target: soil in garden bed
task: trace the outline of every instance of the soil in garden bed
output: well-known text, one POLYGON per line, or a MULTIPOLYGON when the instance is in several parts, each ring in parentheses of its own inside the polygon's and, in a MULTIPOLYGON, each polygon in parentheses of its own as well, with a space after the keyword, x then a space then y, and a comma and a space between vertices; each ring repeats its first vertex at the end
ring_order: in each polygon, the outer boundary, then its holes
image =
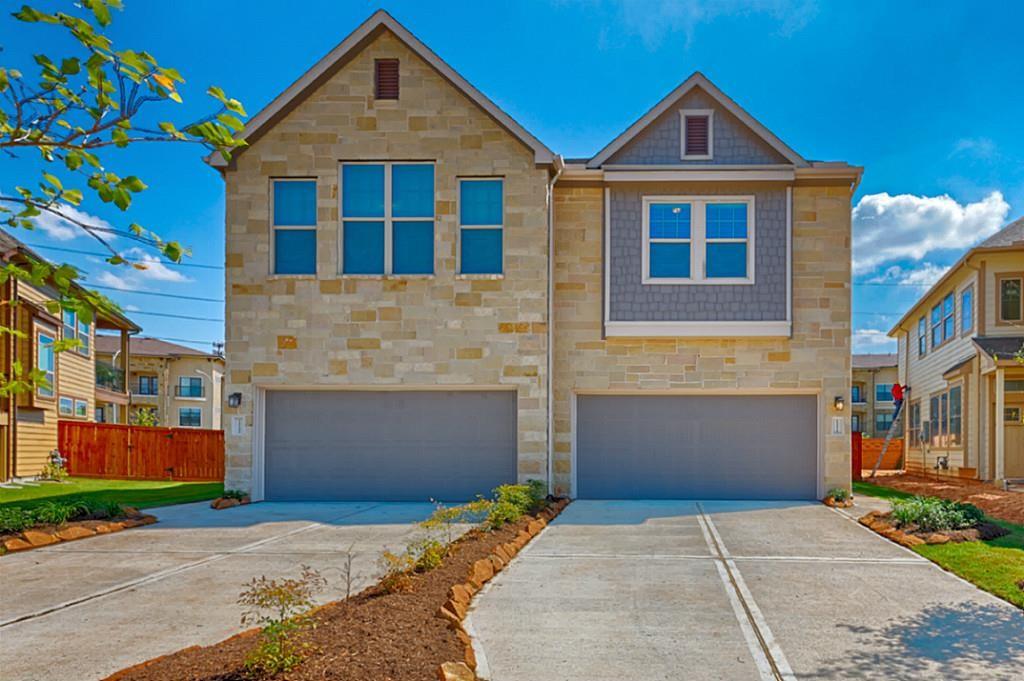
POLYGON ((928 531, 919 529, 916 525, 908 525, 897 528, 890 513, 874 515, 874 517, 892 527, 897 529, 906 534, 911 535, 927 540, 937 534, 946 536, 953 543, 976 541, 986 541, 1008 535, 1009 531, 995 523, 982 522, 971 528, 956 530, 928 531))
POLYGON ((944 476, 939 478, 905 474, 864 480, 867 482, 921 496, 932 496, 974 504, 991 517, 1018 524, 1024 524, 1024 493, 1004 490, 994 485, 974 480, 967 480, 944 476))
MULTIPOLYGON (((275 679, 290 681, 332 680, 343 681, 435 681, 438 667, 444 662, 464 659, 464 645, 445 621, 435 615, 447 600, 449 587, 464 582, 473 562, 486 557, 500 544, 511 541, 533 517, 524 518, 495 532, 472 530, 454 543, 451 555, 435 570, 414 577, 410 591, 386 595, 375 585, 348 600, 327 604, 316 612, 317 627, 305 639, 313 646, 305 661, 295 669, 275 679)), ((253 630, 209 647, 192 647, 112 675, 107 681, 250 681, 243 667, 245 656, 258 640, 253 630)))

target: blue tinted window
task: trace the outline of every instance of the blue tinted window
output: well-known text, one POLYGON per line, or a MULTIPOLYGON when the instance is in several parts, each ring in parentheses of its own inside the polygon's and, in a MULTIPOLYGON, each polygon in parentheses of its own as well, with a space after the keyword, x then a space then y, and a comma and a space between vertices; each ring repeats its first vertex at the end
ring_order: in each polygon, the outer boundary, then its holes
POLYGON ((384 217, 384 165, 344 165, 342 171, 343 192, 342 209, 344 217, 384 217))
POLYGON ((384 222, 358 222, 346 221, 344 225, 343 246, 343 272, 347 274, 384 274, 384 222))
POLYGON ((392 170, 392 216, 397 217, 434 217, 434 165, 418 164, 416 165, 393 165, 392 170))
POLYGON ((706 237, 710 239, 723 238, 735 238, 739 239, 747 237, 747 204, 742 203, 734 204, 707 204, 706 209, 706 237))
POLYGON ((650 243, 650 278, 688 278, 690 274, 690 245, 686 243, 650 243))
POLYGON ((392 246, 393 272, 397 274, 433 274, 433 222, 424 222, 420 221, 410 222, 401 221, 393 223, 393 241, 392 246))
POLYGON ((460 225, 503 225, 503 213, 502 180, 477 180, 467 181, 460 182, 460 225))
POLYGON ((706 266, 708 278, 747 278, 747 243, 706 243, 706 266))
POLYGON ((281 226, 316 226, 316 183, 313 179, 308 181, 275 181, 273 186, 274 196, 274 224, 281 226))
POLYGON ((668 238, 689 239, 691 226, 691 206, 687 204, 651 204, 650 209, 650 238, 668 238))
POLYGON ((503 250, 501 229, 464 229, 461 233, 461 273, 466 274, 502 274, 502 256, 503 250))
POLYGON ((274 249, 274 274, 316 274, 316 230, 276 229, 274 235, 275 240, 274 249))

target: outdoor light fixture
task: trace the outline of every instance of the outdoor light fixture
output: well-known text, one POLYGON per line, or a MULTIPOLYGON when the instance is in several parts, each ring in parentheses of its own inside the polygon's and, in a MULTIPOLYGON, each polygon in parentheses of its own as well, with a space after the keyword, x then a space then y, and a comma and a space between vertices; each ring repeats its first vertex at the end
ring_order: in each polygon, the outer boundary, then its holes
POLYGON ((231 393, 228 397, 228 406, 234 408, 238 408, 241 404, 242 399, 242 395, 239 391, 234 393, 231 393))
POLYGON ((842 396, 836 396, 834 399, 834 407, 836 411, 843 411, 845 407, 845 398, 842 396))

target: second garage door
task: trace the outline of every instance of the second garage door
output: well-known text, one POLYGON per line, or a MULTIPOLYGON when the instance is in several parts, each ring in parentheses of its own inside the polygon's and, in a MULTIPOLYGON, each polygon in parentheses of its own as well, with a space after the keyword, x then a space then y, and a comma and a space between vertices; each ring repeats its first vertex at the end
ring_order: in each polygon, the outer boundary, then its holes
POLYGON ((817 495, 817 412, 815 396, 619 396, 589 395, 578 397, 576 458, 578 497, 594 499, 814 499, 817 495))
POLYGON ((464 501, 516 479, 516 394, 511 391, 440 391, 416 392, 327 391, 267 391, 264 457, 265 498, 269 500, 299 500, 464 501))

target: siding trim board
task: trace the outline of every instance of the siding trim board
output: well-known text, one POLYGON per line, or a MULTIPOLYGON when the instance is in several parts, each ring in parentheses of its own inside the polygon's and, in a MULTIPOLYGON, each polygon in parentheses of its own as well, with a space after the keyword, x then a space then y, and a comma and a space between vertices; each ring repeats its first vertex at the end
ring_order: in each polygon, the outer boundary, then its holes
POLYGON ((603 177, 605 182, 631 182, 704 181, 709 182, 732 181, 759 181, 766 182, 795 181, 795 171, 791 169, 765 170, 754 170, 736 169, 724 170, 700 168, 691 169, 659 170, 605 170, 603 177))

